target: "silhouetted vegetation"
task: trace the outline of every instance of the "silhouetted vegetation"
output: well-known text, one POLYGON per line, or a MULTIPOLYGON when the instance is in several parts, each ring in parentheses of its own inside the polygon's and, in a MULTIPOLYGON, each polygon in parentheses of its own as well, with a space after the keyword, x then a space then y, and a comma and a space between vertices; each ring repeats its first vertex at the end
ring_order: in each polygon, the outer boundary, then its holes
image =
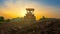
POLYGON ((47 18, 43 16, 40 20, 36 21, 35 20, 33 22, 31 21, 31 22, 29 22, 27 21, 26 23, 25 20, 22 19, 21 21, 20 18, 18 19, 16 18, 16 19, 13 19, 13 20, 11 19, 4 20, 4 17, 0 17, 0 21, 1 23, 0 23, 0 34, 60 34, 60 19, 56 19, 56 18, 47 18), (35 23, 33 23, 35 21, 35 23), (27 23, 29 23, 28 25, 27 23), (12 21, 11 20, 12 20, 12 21), (20 21, 19 20, 20 20, 20 21))
POLYGON ((0 16, 0 22, 4 21, 4 17, 0 16))

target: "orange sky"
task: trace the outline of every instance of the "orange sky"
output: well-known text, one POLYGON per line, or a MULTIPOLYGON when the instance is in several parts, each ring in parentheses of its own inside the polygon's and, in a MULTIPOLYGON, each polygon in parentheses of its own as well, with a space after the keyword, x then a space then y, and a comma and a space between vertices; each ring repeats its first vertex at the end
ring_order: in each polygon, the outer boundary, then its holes
POLYGON ((6 18, 13 18, 20 17, 24 17, 26 13, 26 10, 24 9, 29 8, 34 8, 35 9, 34 14, 38 20, 40 18, 43 16, 44 16, 52 18, 59 18, 60 16, 56 16, 60 14, 57 13, 53 11, 57 11, 57 8, 53 6, 49 6, 41 3, 33 2, 29 1, 29 2, 20 1, 16 1, 16 3, 15 4, 11 2, 5 2, 4 6, 6 6, 1 8, 0 9, 0 16, 4 16, 6 18))

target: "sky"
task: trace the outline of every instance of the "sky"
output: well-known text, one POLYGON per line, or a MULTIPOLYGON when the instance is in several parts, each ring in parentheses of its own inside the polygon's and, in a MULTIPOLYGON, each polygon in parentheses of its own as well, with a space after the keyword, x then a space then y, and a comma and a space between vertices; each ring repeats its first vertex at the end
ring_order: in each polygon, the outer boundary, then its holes
POLYGON ((60 16, 60 0, 0 0, 0 16, 4 16, 6 19, 10 18, 23 17, 25 16, 26 12, 26 8, 34 8, 35 9, 34 14, 36 17, 36 19, 38 19, 42 17, 43 16, 50 18, 60 18, 59 14, 60 16))

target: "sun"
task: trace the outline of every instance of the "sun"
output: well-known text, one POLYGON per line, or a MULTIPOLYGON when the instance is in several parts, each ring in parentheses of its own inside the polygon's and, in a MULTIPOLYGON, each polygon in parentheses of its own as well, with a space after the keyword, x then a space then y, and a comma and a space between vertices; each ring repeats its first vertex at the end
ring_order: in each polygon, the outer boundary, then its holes
POLYGON ((26 14, 26 11, 21 11, 21 15, 23 18, 26 14))
POLYGON ((20 17, 24 17, 26 14, 27 13, 25 9, 22 10, 22 8, 19 14, 20 17))

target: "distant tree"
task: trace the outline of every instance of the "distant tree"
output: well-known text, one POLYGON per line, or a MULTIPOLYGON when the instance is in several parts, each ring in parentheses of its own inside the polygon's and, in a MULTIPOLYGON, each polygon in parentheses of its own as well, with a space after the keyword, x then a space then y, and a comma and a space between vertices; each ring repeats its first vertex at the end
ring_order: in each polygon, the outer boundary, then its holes
POLYGON ((42 16, 42 19, 45 19, 45 16, 42 16))
POLYGON ((43 17, 39 19, 42 20, 46 19, 45 16, 41 16, 43 17))
POLYGON ((7 19, 6 22, 10 22, 10 19, 7 19))
POLYGON ((4 17, 1 16, 0 18, 0 22, 3 21, 4 21, 4 17))

